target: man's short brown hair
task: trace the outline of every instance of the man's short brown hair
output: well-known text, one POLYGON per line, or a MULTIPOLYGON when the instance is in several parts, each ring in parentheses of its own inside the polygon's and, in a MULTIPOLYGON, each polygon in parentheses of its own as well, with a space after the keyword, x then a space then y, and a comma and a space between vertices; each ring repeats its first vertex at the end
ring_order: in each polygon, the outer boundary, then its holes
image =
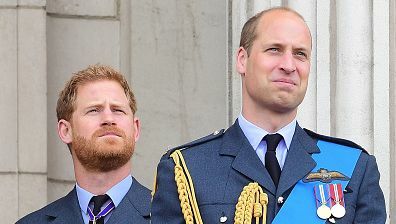
POLYGON ((287 7, 275 7, 260 12, 255 15, 248 20, 244 25, 241 32, 240 42, 239 46, 244 48, 247 52, 248 56, 249 56, 251 48, 255 39, 257 38, 257 34, 256 29, 257 31, 257 26, 262 16, 270 12, 279 10, 281 11, 285 11, 290 12, 296 15, 304 21, 306 21, 304 19, 299 13, 292 9, 287 7))
POLYGON ((91 65, 87 68, 76 73, 74 73, 70 80, 65 84, 64 89, 60 92, 56 109, 58 122, 61 118, 62 119, 70 121, 76 106, 75 103, 77 95, 78 88, 83 85, 89 83, 96 81, 107 80, 115 81, 120 84, 124 91, 129 102, 129 105, 134 115, 137 109, 135 97, 129 86, 127 81, 123 75, 109 66, 96 64, 97 65, 91 65))

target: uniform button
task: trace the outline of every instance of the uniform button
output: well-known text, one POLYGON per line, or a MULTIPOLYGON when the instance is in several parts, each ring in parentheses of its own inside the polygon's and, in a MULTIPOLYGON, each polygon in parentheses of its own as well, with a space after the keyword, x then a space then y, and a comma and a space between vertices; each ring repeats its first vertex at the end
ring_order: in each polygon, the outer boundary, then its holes
POLYGON ((283 204, 284 200, 284 199, 281 195, 279 198, 278 196, 277 203, 279 204, 283 204))
POLYGON ((227 221, 227 217, 226 216, 222 216, 221 218, 220 216, 220 223, 225 223, 227 221))

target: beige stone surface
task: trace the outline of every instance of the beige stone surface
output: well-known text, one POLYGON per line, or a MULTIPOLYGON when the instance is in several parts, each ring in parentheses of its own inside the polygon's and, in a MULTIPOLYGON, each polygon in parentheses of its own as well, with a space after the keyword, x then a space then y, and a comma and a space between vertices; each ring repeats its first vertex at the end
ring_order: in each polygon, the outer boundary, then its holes
POLYGON ((50 203, 68 194, 73 188, 75 184, 74 182, 69 182, 55 181, 50 179, 49 181, 48 179, 48 203, 50 203))
POLYGON ((117 15, 117 0, 47 0, 47 12, 52 13, 63 15, 69 15, 90 16, 100 16, 113 17, 117 15))
POLYGON ((19 174, 19 179, 18 188, 19 198, 18 196, 19 207, 18 211, 20 218, 28 214, 41 208, 47 204, 47 176, 44 174, 19 174))
POLYGON ((0 126, 0 143, 1 147, 0 152, 0 171, 10 172, 8 171, 17 171, 17 97, 17 26, 17 19, 16 9, 0 9, 0 69, 0 116, 3 118, 0 126))
POLYGON ((59 92, 63 87, 66 81, 70 78, 71 74, 85 68, 89 65, 98 63, 107 64, 117 68, 119 67, 119 53, 120 49, 119 42, 119 21, 67 18, 56 18, 49 16, 47 18, 47 44, 48 64, 47 71, 48 75, 47 79, 48 87, 47 100, 48 126, 48 174, 50 178, 62 180, 73 180, 74 176, 70 153, 65 144, 60 141, 56 129, 56 114, 55 109, 59 92))
POLYGON ((133 171, 137 178, 145 185, 152 189, 153 178, 158 161, 168 145, 175 146, 209 134, 218 129, 226 127, 227 120, 226 59, 226 5, 224 1, 173 1, 132 1, 131 23, 131 74, 132 86, 136 94, 138 106, 138 114, 142 121, 142 133, 133 158, 133 171))
POLYGON ((18 217, 18 209, 19 205, 18 196, 18 178, 17 174, 8 174, 0 173, 1 184, 0 185, 1 198, 0 209, 2 211, 7 211, 2 213, 2 219, 1 223, 14 223, 17 221, 18 217))
POLYGON ((16 7, 17 5, 17 0, 0 0, 0 7, 16 7))
MULTIPOLYGON (((37 7, 42 7, 46 6, 46 4, 47 0, 18 0, 18 6, 27 6, 27 7, 31 6, 35 7, 39 6, 37 7)), ((48 2, 50 2, 53 0, 48 0, 48 2)))
POLYGON ((47 104, 46 93, 46 34, 46 18, 45 11, 41 9, 30 9, 20 8, 18 12, 18 133, 19 165, 20 171, 35 172, 46 172, 47 162, 47 149, 46 145, 47 129, 46 102, 47 104), (34 21, 34 26, 31 22, 34 21))

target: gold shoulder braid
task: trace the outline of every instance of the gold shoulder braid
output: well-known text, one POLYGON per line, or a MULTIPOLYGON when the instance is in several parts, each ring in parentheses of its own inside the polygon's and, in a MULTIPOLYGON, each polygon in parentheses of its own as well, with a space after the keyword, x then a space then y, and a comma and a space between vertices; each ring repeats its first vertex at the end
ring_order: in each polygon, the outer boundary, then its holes
MULTIPOLYGON (((175 163, 175 179, 179 196, 180 204, 186 224, 203 224, 202 220, 196 199, 195 192, 192 179, 180 150, 176 150, 170 155, 175 163)), ((253 216, 256 220, 256 224, 259 224, 260 217, 262 217, 262 223, 266 224, 266 218, 268 199, 267 195, 257 183, 250 183, 244 187, 238 200, 235 213, 235 224, 251 224, 253 216)))
POLYGON ((171 156, 175 163, 175 179, 179 196, 180 204, 184 218, 187 224, 192 224, 196 223, 199 224, 203 224, 195 196, 194 186, 190 175, 180 150, 175 150, 171 155, 171 156))
POLYGON ((264 193, 261 187, 256 183, 250 183, 244 187, 241 193, 236 206, 235 217, 235 224, 251 224, 252 216, 255 218, 257 224, 259 223, 260 217, 262 217, 262 223, 265 224, 266 222, 266 218, 268 199, 268 194, 264 193))

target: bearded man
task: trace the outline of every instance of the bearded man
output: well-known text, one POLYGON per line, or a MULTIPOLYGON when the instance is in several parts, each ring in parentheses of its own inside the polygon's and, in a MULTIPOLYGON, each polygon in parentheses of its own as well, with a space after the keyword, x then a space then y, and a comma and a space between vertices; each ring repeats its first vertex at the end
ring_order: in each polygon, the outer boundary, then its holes
POLYGON ((58 134, 61 140, 68 145, 72 157, 76 181, 75 187, 68 195, 21 219, 16 223, 76 223, 87 224, 138 223, 150 223, 150 191, 131 176, 131 165, 130 160, 140 133, 140 121, 135 115, 137 107, 134 95, 123 75, 108 66, 94 65, 74 74, 60 93, 56 108, 58 121, 58 134))

